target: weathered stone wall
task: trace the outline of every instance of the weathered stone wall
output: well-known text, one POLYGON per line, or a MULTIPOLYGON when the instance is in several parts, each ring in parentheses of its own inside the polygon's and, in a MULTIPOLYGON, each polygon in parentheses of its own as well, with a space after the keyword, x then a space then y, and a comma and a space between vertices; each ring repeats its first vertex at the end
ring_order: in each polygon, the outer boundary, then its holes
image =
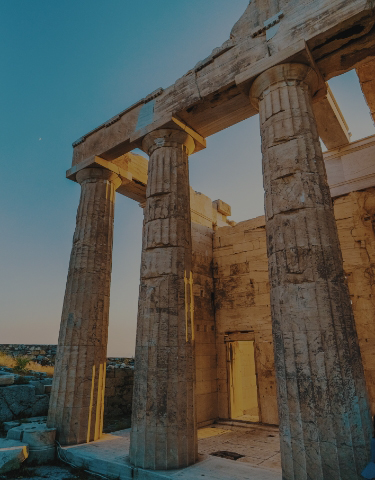
POLYGON ((217 379, 215 333, 215 319, 213 299, 214 287, 212 273, 213 249, 212 208, 212 201, 207 197, 191 190, 192 246, 193 255, 192 262, 193 279, 195 336, 196 354, 196 400, 197 422, 199 426, 212 422, 218 417, 217 406, 217 379))
MULTIPOLYGON (((255 341, 255 352, 261 415, 261 422, 276 424, 278 420, 274 366, 268 274, 268 261, 266 253, 266 241, 264 216, 240 223, 233 227, 219 228, 214 234, 214 253, 215 299, 218 363, 218 414, 222 419, 229 416, 229 402, 226 347, 224 339, 229 332, 243 332, 254 331, 255 341)), ((375 413, 375 296, 375 188, 369 188, 364 191, 356 192, 334 199, 334 207, 345 270, 350 292, 373 415, 375 413)))
POLYGON ((220 200, 213 201, 208 197, 190 188, 192 232, 192 250, 193 254, 192 263, 193 278, 195 339, 196 353, 196 406, 198 427, 211 423, 219 417, 218 404, 218 384, 216 338, 214 294, 213 261, 213 243, 214 229, 233 224, 227 218, 231 213, 231 207, 220 200))
POLYGON ((218 402, 218 417, 223 418, 230 418, 227 365, 227 354, 225 340, 226 335, 231 333, 242 334, 253 332, 254 336, 255 358, 259 396, 260 416, 261 422, 269 424, 278 424, 278 419, 274 364, 268 272, 268 264, 266 248, 265 223, 264 217, 261 217, 239 223, 235 226, 220 228, 214 233, 214 266, 215 288, 216 336, 218 359, 218 383, 219 387, 218 402))
POLYGON ((109 365, 106 371, 105 397, 104 404, 104 416, 106 420, 118 417, 130 417, 131 413, 133 392, 134 376, 134 368, 130 367, 124 368, 118 365, 117 366, 109 365))
POLYGON ((10 421, 16 419, 33 417, 47 414, 49 399, 49 394, 38 394, 38 387, 30 384, 26 384, 24 385, 20 385, 0 386, 0 423, 10 421))
POLYGON ((344 269, 347 277, 354 313, 367 385, 371 404, 372 414, 375 414, 375 295, 375 236, 374 232, 375 224, 375 188, 371 188, 364 191, 351 193, 345 196, 335 199, 334 203, 335 217, 337 223, 344 264, 344 269))
MULTIPOLYGON (((25 418, 43 415, 47 415, 49 400, 50 387, 49 385, 47 394, 43 383, 50 385, 51 381, 51 379, 41 380, 34 379, 29 383, 21 385, 0 386, 0 423, 20 418, 25 418)), ((131 413, 134 377, 134 368, 120 365, 109 365, 107 369, 105 395, 104 403, 105 407, 104 412, 105 420, 108 421, 118 418, 126 418, 130 417, 131 413)))

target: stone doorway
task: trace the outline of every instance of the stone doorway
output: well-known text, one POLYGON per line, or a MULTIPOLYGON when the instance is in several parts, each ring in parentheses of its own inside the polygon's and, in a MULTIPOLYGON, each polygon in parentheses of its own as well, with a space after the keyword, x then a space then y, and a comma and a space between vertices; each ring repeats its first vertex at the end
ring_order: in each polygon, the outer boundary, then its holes
POLYGON ((257 379, 256 371, 254 341, 252 340, 239 340, 227 342, 229 394, 229 407, 230 419, 258 423, 260 420, 257 379))

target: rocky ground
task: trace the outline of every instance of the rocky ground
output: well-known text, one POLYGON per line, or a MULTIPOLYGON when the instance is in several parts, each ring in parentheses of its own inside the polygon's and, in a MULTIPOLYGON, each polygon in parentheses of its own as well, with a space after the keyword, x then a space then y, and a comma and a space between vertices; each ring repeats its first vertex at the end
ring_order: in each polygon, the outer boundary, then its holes
POLYGON ((62 463, 57 463, 53 465, 36 466, 38 467, 21 466, 21 469, 6 474, 0 475, 1 480, 15 479, 40 480, 48 479, 57 480, 69 480, 73 479, 86 480, 98 480, 99 476, 94 476, 81 469, 74 469, 62 463))

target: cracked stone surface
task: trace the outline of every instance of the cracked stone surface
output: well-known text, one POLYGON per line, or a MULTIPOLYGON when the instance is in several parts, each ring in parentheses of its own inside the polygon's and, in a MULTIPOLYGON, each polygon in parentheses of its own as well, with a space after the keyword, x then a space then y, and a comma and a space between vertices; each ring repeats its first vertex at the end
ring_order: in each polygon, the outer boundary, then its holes
POLYGON ((28 417, 45 414, 47 410, 49 399, 48 395, 35 395, 35 386, 29 385, 11 385, 0 388, 0 421, 4 422, 12 420, 15 418, 28 417))
POLYGON ((286 64, 272 68, 258 77, 252 87, 251 96, 253 104, 259 106, 262 143, 266 212, 266 227, 271 293, 271 303, 280 425, 283 475, 286 479, 330 479, 352 480, 358 478, 369 459, 371 431, 371 420, 363 370, 348 288, 345 279, 336 225, 311 99, 316 90, 317 76, 311 68, 297 64, 286 64))
POLYGON ((209 455, 216 451, 228 451, 237 453, 244 456, 236 461, 243 464, 244 463, 281 472, 280 443, 278 427, 255 425, 244 427, 238 427, 231 425, 219 424, 214 425, 198 430, 199 446, 199 453, 205 455, 209 455))

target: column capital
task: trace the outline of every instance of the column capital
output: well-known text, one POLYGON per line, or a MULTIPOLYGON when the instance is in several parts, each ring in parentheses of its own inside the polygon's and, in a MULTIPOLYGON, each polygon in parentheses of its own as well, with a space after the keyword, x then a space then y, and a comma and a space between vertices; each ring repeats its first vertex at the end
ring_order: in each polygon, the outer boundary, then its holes
POLYGON ((258 104, 264 92, 273 85, 282 82, 289 83, 287 82, 295 81, 307 84, 310 90, 311 96, 313 96, 317 91, 319 87, 319 77, 315 70, 307 65, 296 63, 288 63, 277 65, 267 70, 257 77, 252 86, 249 94, 251 103, 257 110, 259 109, 258 104))
POLYGON ((86 182, 93 182, 101 180, 107 181, 114 184, 115 190, 122 184, 122 181, 118 174, 106 169, 102 168, 85 168, 76 173, 76 178, 77 182, 81 185, 86 182))
POLYGON ((185 146, 189 155, 193 153, 195 149, 195 142, 192 136, 186 132, 181 130, 167 129, 160 129, 152 132, 146 135, 143 140, 142 144, 142 148, 149 156, 157 149, 163 147, 175 147, 185 146))

